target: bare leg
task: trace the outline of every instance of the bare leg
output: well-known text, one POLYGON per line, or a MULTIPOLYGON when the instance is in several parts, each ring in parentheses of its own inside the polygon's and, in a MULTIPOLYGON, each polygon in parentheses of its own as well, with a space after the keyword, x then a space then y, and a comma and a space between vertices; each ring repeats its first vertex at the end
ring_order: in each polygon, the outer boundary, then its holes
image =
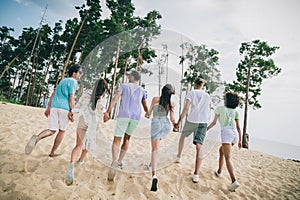
POLYGON ((71 156, 70 164, 71 163, 75 163, 77 157, 82 148, 83 144, 83 140, 85 136, 86 132, 85 130, 78 128, 77 131, 76 144, 72 151, 71 156))
POLYGON ((123 138, 119 137, 114 136, 114 139, 112 145, 112 159, 113 161, 116 160, 118 155, 121 141, 121 139, 123 138))
POLYGON ((118 162, 121 163, 122 163, 122 161, 129 147, 129 144, 130 136, 125 133, 124 137, 123 138, 123 143, 121 147, 121 150, 119 156, 118 162))
POLYGON ((157 159, 158 151, 159 141, 161 140, 157 139, 155 140, 151 140, 152 151, 151 158, 152 175, 153 176, 157 175, 156 174, 157 159))
POLYGON ((231 157, 231 144, 222 144, 223 151, 226 163, 227 168, 232 181, 232 183, 236 181, 236 179, 234 175, 234 171, 231 157))
POLYGON ((116 161, 119 151, 120 147, 121 139, 123 138, 114 136, 114 138, 112 146, 112 156, 113 162, 111 163, 111 167, 108 173, 108 179, 109 181, 113 181, 114 178, 116 173, 115 169, 118 165, 119 164, 118 161, 116 161))
POLYGON ((200 170, 201 162, 202 164, 201 154, 201 150, 202 144, 198 143, 196 143, 196 154, 195 169, 194 174, 198 175, 200 170))
POLYGON ((221 174, 223 165, 224 163, 224 155, 222 146, 220 146, 219 151, 219 167, 217 171, 220 175, 221 174))
POLYGON ((179 141, 178 148, 178 152, 177 157, 179 157, 180 159, 182 152, 184 146, 185 136, 181 134, 179 141))
POLYGON ((81 153, 81 155, 79 159, 79 162, 82 162, 85 158, 88 152, 88 150, 87 149, 83 149, 81 153))
POLYGON ((37 142, 42 139, 52 135, 57 131, 46 129, 44 130, 38 134, 37 142))
POLYGON ((64 137, 64 135, 65 131, 59 130, 58 134, 56 136, 52 149, 50 155, 54 155, 55 153, 55 152, 61 143, 64 137))
POLYGON ((25 153, 28 155, 32 152, 37 143, 42 139, 52 135, 57 131, 48 130, 50 129, 46 129, 44 130, 37 135, 32 135, 31 139, 28 142, 25 148, 25 153))

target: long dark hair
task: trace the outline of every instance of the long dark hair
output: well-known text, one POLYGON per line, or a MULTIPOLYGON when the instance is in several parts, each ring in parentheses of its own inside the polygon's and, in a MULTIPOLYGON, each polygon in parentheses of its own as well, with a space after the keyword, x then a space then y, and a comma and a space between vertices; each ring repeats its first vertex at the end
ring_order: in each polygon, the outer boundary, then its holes
POLYGON ((173 108, 171 102, 171 95, 175 94, 175 90, 173 86, 170 84, 166 84, 162 89, 162 93, 160 97, 159 105, 161 105, 160 108, 165 110, 166 111, 172 110, 173 108))
POLYGON ((109 95, 109 91, 107 82, 102 78, 99 79, 95 82, 94 87, 91 98, 91 106, 92 110, 95 110, 97 102, 104 93, 107 92, 109 95))

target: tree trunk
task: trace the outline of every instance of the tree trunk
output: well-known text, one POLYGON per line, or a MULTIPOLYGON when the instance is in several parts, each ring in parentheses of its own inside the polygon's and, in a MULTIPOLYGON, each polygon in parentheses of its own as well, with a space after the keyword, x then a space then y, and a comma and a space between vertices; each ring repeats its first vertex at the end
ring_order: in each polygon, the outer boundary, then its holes
POLYGON ((246 94, 245 98, 245 102, 244 119, 243 131, 242 140, 242 146, 243 148, 247 148, 249 147, 248 142, 249 138, 247 137, 249 137, 247 131, 247 124, 248 104, 249 93, 250 83, 251 67, 252 63, 250 59, 248 67, 247 82, 246 94))
MULTIPOLYGON (((56 80, 55 89, 58 84, 60 80, 60 73, 63 71, 59 69, 61 68, 59 66, 57 78, 56 80)), ((66 45, 64 52, 63 56, 64 55, 65 55, 67 51, 67 46, 69 45, 66 45)))
MULTIPOLYGON (((8 63, 0 76, 0 80, 2 78, 4 74, 9 68, 12 64, 19 56, 21 54, 19 54, 15 57, 8 63)), ((33 39, 25 46, 24 51, 25 51, 28 46, 33 42, 33 39)))
MULTIPOLYGON (((37 100, 35 104, 36 108, 38 106, 38 102, 40 101, 43 91, 44 87, 47 77, 49 70, 53 55, 55 45, 56 41, 56 39, 53 44, 49 58, 49 60, 47 65, 46 70, 43 81, 40 86, 39 93, 38 91, 38 96, 37 100)), ((44 100, 45 102, 45 99, 44 100)))
POLYGON ((64 79, 64 75, 66 71, 68 64, 74 48, 78 38, 85 22, 87 18, 88 14, 87 14, 83 20, 81 25, 74 40, 71 48, 65 63, 64 66, 61 77, 61 80, 64 79))
POLYGON ((125 78, 127 71, 128 62, 128 58, 127 57, 125 61, 124 74, 122 78, 122 83, 126 82, 125 81, 125 78))
POLYGON ((17 73, 14 74, 13 84, 11 89, 9 93, 9 98, 8 96, 9 101, 10 101, 13 94, 14 94, 14 90, 17 77, 17 73))
MULTIPOLYGON (((120 50, 120 45, 121 41, 119 38, 118 43, 116 55, 116 59, 114 69, 113 83, 112 86, 110 98, 110 102, 112 101, 113 93, 114 95, 114 90, 116 83, 116 77, 118 62, 120 50)), ((112 119, 114 119, 115 115, 115 109, 114 107, 113 112, 112 119)))
POLYGON ((19 88, 18 97, 17 95, 17 100, 20 101, 22 92, 22 88, 24 83, 25 76, 22 74, 24 73, 22 69, 20 71, 20 75, 18 83, 18 86, 21 86, 19 88), (20 84, 20 80, 21 78, 21 82, 20 84))

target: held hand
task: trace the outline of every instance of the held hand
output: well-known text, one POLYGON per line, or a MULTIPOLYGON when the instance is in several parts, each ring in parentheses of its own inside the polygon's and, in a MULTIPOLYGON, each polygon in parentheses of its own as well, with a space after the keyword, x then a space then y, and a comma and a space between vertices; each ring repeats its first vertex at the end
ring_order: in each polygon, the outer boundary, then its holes
POLYGON ((104 114, 103 119, 104 123, 108 121, 110 118, 109 114, 106 112, 104 112, 104 114))
POLYGON ((146 112, 145 115, 145 117, 149 119, 150 117, 150 116, 149 112, 146 112))
POLYGON ((179 124, 177 123, 175 123, 173 128, 173 132, 179 132, 179 124))
POLYGON ((69 112, 68 115, 68 119, 72 122, 74 122, 74 114, 71 112, 69 112))
POLYGON ((238 148, 241 149, 242 147, 242 142, 240 140, 238 143, 238 148))
POLYGON ((46 108, 45 113, 44 111, 44 115, 48 118, 48 117, 50 114, 50 108, 46 108))

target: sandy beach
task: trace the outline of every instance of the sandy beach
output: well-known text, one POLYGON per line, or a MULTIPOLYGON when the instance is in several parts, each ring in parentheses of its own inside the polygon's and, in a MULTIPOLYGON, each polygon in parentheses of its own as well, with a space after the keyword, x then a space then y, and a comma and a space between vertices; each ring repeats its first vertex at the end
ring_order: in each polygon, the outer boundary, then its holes
POLYGON ((170 133, 166 139, 161 141, 161 161, 157 172, 159 180, 157 192, 151 192, 151 172, 144 167, 150 161, 150 143, 148 127, 141 127, 136 131, 142 134, 132 138, 128 153, 124 160, 124 170, 118 170, 114 182, 107 181, 108 166, 111 161, 111 143, 113 136, 115 121, 113 120, 101 125, 102 135, 96 150, 88 155, 84 166, 75 166, 75 182, 70 186, 65 185, 65 177, 71 152, 75 144, 76 122, 69 124, 64 140, 59 150, 63 155, 53 158, 47 156, 50 152, 55 136, 49 137, 40 141, 29 156, 24 153, 25 145, 33 134, 37 134, 48 127, 48 119, 43 115, 44 109, 18 105, 0 102, 0 184, 1 188, 0 199, 110 199, 226 199, 300 199, 300 162, 284 159, 245 149, 233 148, 233 160, 236 176, 241 186, 234 192, 229 192, 230 180, 229 175, 225 166, 221 177, 215 177, 214 172, 217 168, 219 143, 211 144, 207 140, 205 157, 202 164, 199 183, 195 184, 190 180, 194 168, 195 150, 194 146, 190 145, 190 141, 186 141, 186 148, 181 163, 174 163, 172 155, 177 151, 177 146, 178 133, 170 133))

